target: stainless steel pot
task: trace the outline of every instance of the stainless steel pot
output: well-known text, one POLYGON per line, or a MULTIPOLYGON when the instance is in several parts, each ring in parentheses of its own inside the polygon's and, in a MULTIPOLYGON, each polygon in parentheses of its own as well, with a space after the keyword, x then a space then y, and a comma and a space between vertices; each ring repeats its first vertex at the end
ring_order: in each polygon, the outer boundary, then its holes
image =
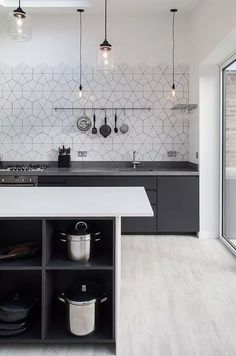
POLYGON ((73 287, 60 295, 58 298, 61 302, 65 303, 67 307, 67 325, 68 331, 74 335, 79 336, 85 336, 95 331, 96 329, 97 309, 99 304, 105 302, 108 298, 104 294, 102 296, 94 290, 90 283, 82 282, 73 287))
POLYGON ((86 223, 81 221, 77 223, 73 229, 67 233, 59 233, 64 237, 59 239, 67 244, 67 250, 68 258, 73 261, 88 262, 91 256, 92 244, 101 240, 102 239, 95 237, 101 234, 99 233, 101 232, 91 233, 88 232, 88 227, 86 223))

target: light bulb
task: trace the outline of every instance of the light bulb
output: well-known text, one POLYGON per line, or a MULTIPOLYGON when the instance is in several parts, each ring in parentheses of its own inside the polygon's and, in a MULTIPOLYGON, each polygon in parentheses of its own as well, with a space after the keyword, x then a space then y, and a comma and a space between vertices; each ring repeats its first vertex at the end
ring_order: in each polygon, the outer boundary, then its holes
POLYGON ((81 89, 79 92, 79 97, 82 98, 83 97, 83 93, 81 89))
POLYGON ((176 92, 175 89, 172 89, 172 97, 175 97, 176 96, 176 92))
POLYGON ((106 59, 108 58, 108 54, 107 50, 103 50, 103 58, 106 59))
POLYGON ((17 24, 20 28, 23 24, 23 22, 21 18, 18 18, 17 20, 17 24))
POLYGON ((109 61, 106 59, 105 58, 104 63, 107 67, 109 65, 109 61))

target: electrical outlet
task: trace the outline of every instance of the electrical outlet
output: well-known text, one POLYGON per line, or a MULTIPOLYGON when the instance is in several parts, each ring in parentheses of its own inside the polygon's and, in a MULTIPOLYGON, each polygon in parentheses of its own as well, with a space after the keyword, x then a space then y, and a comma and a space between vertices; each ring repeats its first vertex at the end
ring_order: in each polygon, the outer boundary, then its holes
POLYGON ((78 157, 85 158, 83 157, 87 157, 87 151, 78 151, 78 157))
POLYGON ((199 159, 199 153, 197 151, 195 157, 196 155, 196 159, 199 159))
POLYGON ((173 158, 177 157, 177 152, 175 151, 168 151, 167 153, 169 158, 173 158))

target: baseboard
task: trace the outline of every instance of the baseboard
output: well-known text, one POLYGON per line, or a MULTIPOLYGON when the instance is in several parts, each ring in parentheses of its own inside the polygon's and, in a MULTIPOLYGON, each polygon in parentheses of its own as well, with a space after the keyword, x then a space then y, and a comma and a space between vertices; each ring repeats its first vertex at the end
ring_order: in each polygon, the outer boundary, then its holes
POLYGON ((198 238, 203 239, 217 239, 219 238, 219 234, 217 232, 201 231, 198 234, 198 238))

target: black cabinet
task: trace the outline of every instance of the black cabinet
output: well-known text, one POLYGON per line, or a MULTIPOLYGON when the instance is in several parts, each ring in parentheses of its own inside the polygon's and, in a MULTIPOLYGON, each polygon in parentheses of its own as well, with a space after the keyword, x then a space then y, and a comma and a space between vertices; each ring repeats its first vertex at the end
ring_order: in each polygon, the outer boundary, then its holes
POLYGON ((39 186, 48 186, 89 187, 112 187, 110 186, 118 187, 122 186, 124 187, 141 186, 145 188, 153 209, 154 213, 154 217, 146 218, 122 218, 122 234, 135 234, 156 233, 156 226, 157 222, 156 213, 156 201, 157 177, 134 176, 136 177, 130 176, 123 177, 119 176, 59 176, 43 176, 38 178, 39 186))
POLYGON ((82 220, 86 222, 92 231, 100 231, 102 239, 94 250, 94 255, 89 262, 77 262, 68 260, 66 246, 59 239, 59 232, 68 230, 76 224, 81 218, 39 218, 31 219, 26 217, 17 219, 12 218, 0 219, 1 245, 6 246, 32 241, 38 242, 41 248, 40 253, 36 256, 21 259, 1 261, 0 268, 0 298, 5 298, 8 294, 19 290, 37 298, 37 304, 29 318, 27 330, 23 334, 12 336, 0 336, 0 344, 56 344, 60 343, 69 344, 108 344, 114 348, 116 342, 115 321, 116 294, 115 273, 115 241, 116 227, 114 218, 90 218, 83 217, 82 220), (64 290, 77 280, 94 280, 101 283, 108 298, 107 302, 102 305, 96 318, 96 330, 91 334, 80 337, 70 334, 67 328, 67 315, 66 306, 58 301, 58 297, 64 290))
POLYGON ((72 186, 89 187, 122 186, 126 187, 133 186, 141 186, 145 188, 154 212, 154 216, 146 218, 122 218, 122 234, 150 234, 173 233, 195 233, 199 231, 199 180, 198 176, 161 176, 157 177, 153 176, 42 176, 38 178, 39 186, 72 186))
POLYGON ((158 233, 183 233, 185 232, 190 233, 199 231, 199 178, 191 176, 178 176, 166 177, 158 177, 158 191, 157 195, 158 203, 158 216, 157 229, 158 233))

